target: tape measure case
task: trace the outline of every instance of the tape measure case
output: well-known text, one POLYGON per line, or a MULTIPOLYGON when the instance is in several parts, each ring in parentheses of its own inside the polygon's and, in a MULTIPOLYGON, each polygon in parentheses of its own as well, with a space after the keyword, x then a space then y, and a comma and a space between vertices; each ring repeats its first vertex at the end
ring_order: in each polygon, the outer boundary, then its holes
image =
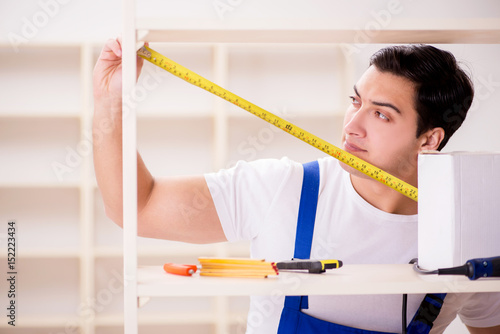
POLYGON ((418 187, 420 195, 418 205, 418 249, 419 267, 430 270, 446 267, 458 266, 473 258, 500 256, 500 202, 499 198, 500 184, 500 152, 453 152, 451 153, 424 153, 419 156, 419 166, 418 187))

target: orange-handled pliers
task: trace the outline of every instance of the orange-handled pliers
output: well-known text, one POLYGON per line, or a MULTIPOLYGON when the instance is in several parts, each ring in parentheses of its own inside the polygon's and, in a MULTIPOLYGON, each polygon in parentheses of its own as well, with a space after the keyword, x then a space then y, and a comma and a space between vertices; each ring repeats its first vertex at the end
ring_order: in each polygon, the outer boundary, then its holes
POLYGON ((197 270, 197 265, 180 264, 170 263, 165 263, 163 267, 166 272, 169 273, 173 274, 186 276, 190 276, 196 272, 197 270))

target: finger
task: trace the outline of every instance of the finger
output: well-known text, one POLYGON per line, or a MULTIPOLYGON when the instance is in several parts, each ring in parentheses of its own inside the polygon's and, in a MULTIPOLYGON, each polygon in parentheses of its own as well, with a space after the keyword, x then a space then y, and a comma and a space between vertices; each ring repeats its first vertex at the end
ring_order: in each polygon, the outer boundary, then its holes
MULTIPOLYGON (((144 62, 144 59, 141 57, 137 56, 137 77, 139 77, 140 73, 141 73, 144 62)), ((149 42, 145 42, 144 44, 145 46, 149 46, 149 42)))
POLYGON ((110 48, 117 57, 121 57, 122 55, 122 47, 121 38, 119 37, 114 40, 111 40, 111 43, 109 44, 110 48))
POLYGON ((144 63, 144 59, 142 59, 142 58, 138 56, 137 59, 137 78, 138 78, 142 70, 143 65, 144 63))
POLYGON ((120 57, 121 55, 122 43, 122 39, 121 35, 117 37, 116 40, 117 43, 119 47, 120 51, 120 57))
POLYGON ((103 48, 101 53, 100 58, 104 60, 116 60, 121 57, 122 53, 121 48, 121 46, 116 39, 109 39, 105 44, 103 48))

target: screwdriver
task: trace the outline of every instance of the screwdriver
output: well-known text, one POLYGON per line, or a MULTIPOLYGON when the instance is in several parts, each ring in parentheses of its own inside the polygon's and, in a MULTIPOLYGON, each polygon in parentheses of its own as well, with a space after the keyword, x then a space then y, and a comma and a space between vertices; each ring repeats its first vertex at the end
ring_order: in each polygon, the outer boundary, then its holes
POLYGON ((464 265, 455 267, 447 268, 442 268, 435 270, 431 271, 427 271, 419 268, 417 262, 413 268, 418 272, 422 274, 454 275, 463 275, 467 276, 471 280, 475 280, 482 277, 500 277, 500 256, 496 257, 484 258, 479 258, 468 260, 464 265))
POLYGON ((321 260, 299 259, 292 259, 291 261, 287 261, 277 262, 276 265, 279 270, 308 270, 309 273, 322 273, 329 269, 334 269, 342 267, 343 263, 339 260, 321 260))
POLYGON ((190 276, 196 272, 198 268, 197 269, 197 265, 181 264, 169 263, 165 263, 163 267, 166 272, 169 273, 173 274, 186 276, 190 276))

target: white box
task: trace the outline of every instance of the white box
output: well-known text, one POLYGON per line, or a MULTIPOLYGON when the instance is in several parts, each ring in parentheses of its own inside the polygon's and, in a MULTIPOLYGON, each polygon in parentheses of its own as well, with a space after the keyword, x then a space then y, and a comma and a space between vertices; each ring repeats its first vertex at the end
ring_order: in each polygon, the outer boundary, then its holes
POLYGON ((419 155, 418 197, 418 262, 420 267, 430 270, 461 265, 470 259, 485 257, 500 256, 500 153, 486 153, 454 152, 452 153, 424 153, 419 155))

